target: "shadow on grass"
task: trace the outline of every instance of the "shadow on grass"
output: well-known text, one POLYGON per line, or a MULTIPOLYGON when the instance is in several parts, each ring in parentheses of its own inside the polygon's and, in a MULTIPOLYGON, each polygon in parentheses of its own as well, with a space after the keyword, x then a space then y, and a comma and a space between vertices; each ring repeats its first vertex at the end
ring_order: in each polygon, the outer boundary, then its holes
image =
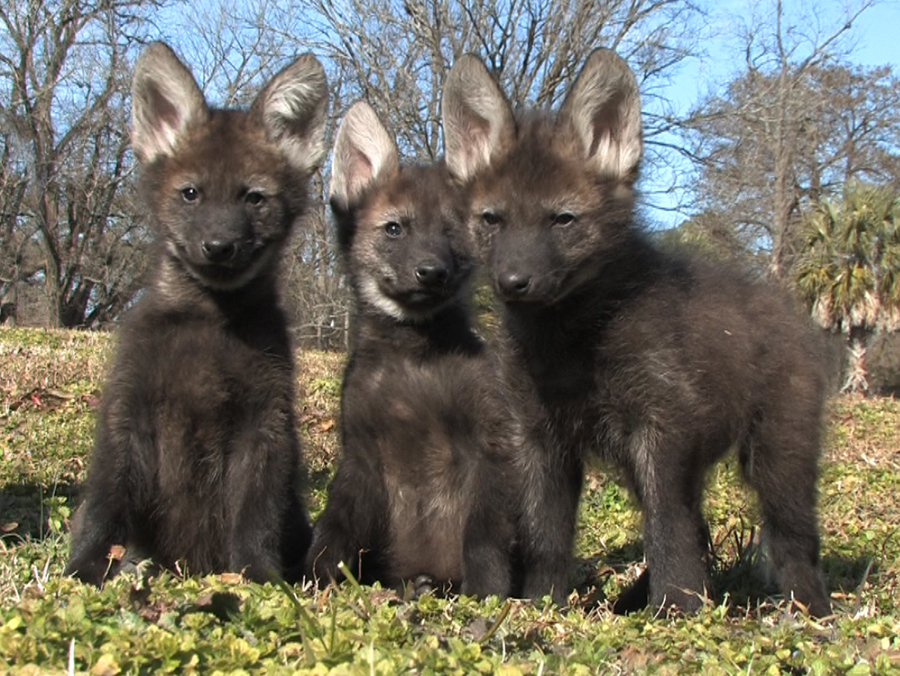
MULTIPOLYGON (((580 597, 580 605, 587 611, 607 605, 620 615, 647 607, 647 575, 634 576, 646 569, 641 541, 634 541, 601 555, 576 559, 572 580, 580 597)), ((772 607, 782 599, 781 591, 769 566, 762 560, 758 549, 749 549, 737 559, 731 561, 713 560, 708 577, 712 602, 718 606, 727 600, 730 607, 729 615, 741 616, 765 606, 772 607)), ((853 592, 866 582, 869 576, 878 573, 879 554, 873 551, 856 556, 839 556, 829 555, 822 558, 821 567, 826 577, 826 586, 829 592, 853 592)))
POLYGON ((18 540, 42 540, 52 535, 55 525, 58 530, 74 510, 79 487, 75 484, 59 483, 52 486, 26 483, 28 484, 7 484, 0 487, 0 535, 8 545, 18 540))

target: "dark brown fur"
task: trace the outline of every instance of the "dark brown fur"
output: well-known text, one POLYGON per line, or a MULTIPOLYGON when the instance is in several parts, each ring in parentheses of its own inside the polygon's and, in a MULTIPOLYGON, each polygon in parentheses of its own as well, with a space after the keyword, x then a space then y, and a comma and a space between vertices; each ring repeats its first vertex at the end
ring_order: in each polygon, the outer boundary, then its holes
POLYGON ((509 594, 515 513, 504 416, 495 393, 482 343, 471 327, 465 297, 472 264, 458 197, 443 166, 399 166, 395 146, 367 104, 356 104, 346 115, 336 140, 332 204, 341 248, 355 292, 356 312, 350 355, 343 382, 340 431, 343 452, 324 511, 316 525, 309 563, 311 575, 323 580, 339 579, 338 562, 343 561, 365 581, 397 586, 422 575, 469 595, 509 594))
POLYGON ((736 446, 745 479, 757 490, 769 534, 772 559, 784 590, 816 615, 828 615, 830 606, 818 566, 819 544, 815 506, 823 386, 813 334, 778 291, 728 270, 662 253, 633 224, 634 181, 641 148, 638 90, 628 67, 610 52, 600 50, 592 55, 557 115, 533 113, 516 119, 481 63, 469 56, 453 68, 443 102, 448 165, 470 190, 470 220, 504 309, 500 349, 507 392, 526 441, 521 460, 529 481, 524 497, 525 596, 539 597, 550 592, 562 603, 586 454, 593 452, 622 469, 643 508, 650 604, 696 609, 705 590, 705 525, 700 509, 706 470, 731 447, 736 446))
POLYGON ((277 259, 295 220, 305 210, 307 177, 321 154, 325 96, 324 72, 314 58, 302 57, 273 79, 248 112, 209 109, 187 70, 164 44, 153 44, 144 52, 134 72, 134 151, 142 163, 141 187, 158 240, 153 278, 147 291, 119 329, 119 346, 99 416, 96 444, 73 535, 71 558, 65 572, 97 585, 120 568, 107 558, 112 545, 125 545, 127 561, 150 557, 155 564, 193 574, 234 571, 262 581, 282 574, 299 576, 312 532, 300 496, 300 450, 295 433, 292 347, 276 290, 277 259))

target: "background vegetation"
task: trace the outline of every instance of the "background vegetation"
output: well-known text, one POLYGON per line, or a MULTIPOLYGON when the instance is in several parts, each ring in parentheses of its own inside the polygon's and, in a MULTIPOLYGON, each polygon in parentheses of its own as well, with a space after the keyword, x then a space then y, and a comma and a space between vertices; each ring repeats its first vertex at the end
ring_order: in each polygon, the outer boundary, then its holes
MULTIPOLYGON (((567 608, 554 608, 543 602, 422 598, 411 602, 383 589, 345 585, 320 591, 244 583, 235 574, 183 579, 168 574, 143 585, 124 575, 99 591, 60 577, 67 555, 67 525, 92 444, 94 416, 113 339, 109 334, 0 328, 0 673, 135 673, 536 674, 641 673, 888 674, 900 671, 900 405, 895 399, 839 397, 830 402, 820 484, 820 509, 824 564, 836 617, 819 622, 788 613, 761 573, 755 502, 736 479, 734 461, 723 462, 712 471, 705 510, 712 528, 715 601, 695 616, 654 617, 650 610, 622 618, 611 613, 610 602, 637 574, 642 564, 639 519, 627 494, 602 467, 591 471, 582 504, 572 594, 567 608)), ((315 513, 320 509, 336 451, 335 424, 343 356, 335 353, 300 351, 298 412, 310 474, 310 504, 315 513)))

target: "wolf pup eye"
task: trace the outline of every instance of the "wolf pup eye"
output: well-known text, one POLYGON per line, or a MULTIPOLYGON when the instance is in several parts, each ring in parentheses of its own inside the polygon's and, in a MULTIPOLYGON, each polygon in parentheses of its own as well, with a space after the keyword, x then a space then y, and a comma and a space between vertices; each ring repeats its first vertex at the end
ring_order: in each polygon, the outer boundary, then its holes
POLYGON ((192 203, 198 200, 200 196, 199 190, 192 186, 187 186, 180 191, 182 196, 183 200, 188 203, 192 203))
POLYGON ((258 191, 248 191, 245 197, 246 203, 252 206, 258 206, 262 204, 266 200, 266 196, 262 192, 258 191))
POLYGON ((553 225, 562 227, 567 226, 571 224, 576 221, 576 216, 569 212, 563 212, 557 214, 553 216, 553 225))
POLYGON ((491 227, 495 227, 499 225, 501 221, 501 218, 497 214, 492 211, 488 210, 484 210, 481 215, 482 220, 484 224, 491 227))
POLYGON ((402 234, 403 230, 402 226, 398 223, 394 221, 390 221, 384 224, 384 230, 388 237, 393 238, 397 238, 402 234))

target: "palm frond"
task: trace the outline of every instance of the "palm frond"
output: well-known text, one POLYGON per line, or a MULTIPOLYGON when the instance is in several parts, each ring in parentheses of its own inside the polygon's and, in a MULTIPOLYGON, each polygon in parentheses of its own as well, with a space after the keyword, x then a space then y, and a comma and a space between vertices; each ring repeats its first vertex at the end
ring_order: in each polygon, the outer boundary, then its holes
POLYGON ((841 199, 824 199, 804 220, 803 239, 805 246, 798 256, 793 272, 798 292, 818 324, 848 334, 852 328, 874 330, 895 330, 889 327, 900 327, 900 202, 896 193, 887 187, 852 183, 847 185, 841 199))

